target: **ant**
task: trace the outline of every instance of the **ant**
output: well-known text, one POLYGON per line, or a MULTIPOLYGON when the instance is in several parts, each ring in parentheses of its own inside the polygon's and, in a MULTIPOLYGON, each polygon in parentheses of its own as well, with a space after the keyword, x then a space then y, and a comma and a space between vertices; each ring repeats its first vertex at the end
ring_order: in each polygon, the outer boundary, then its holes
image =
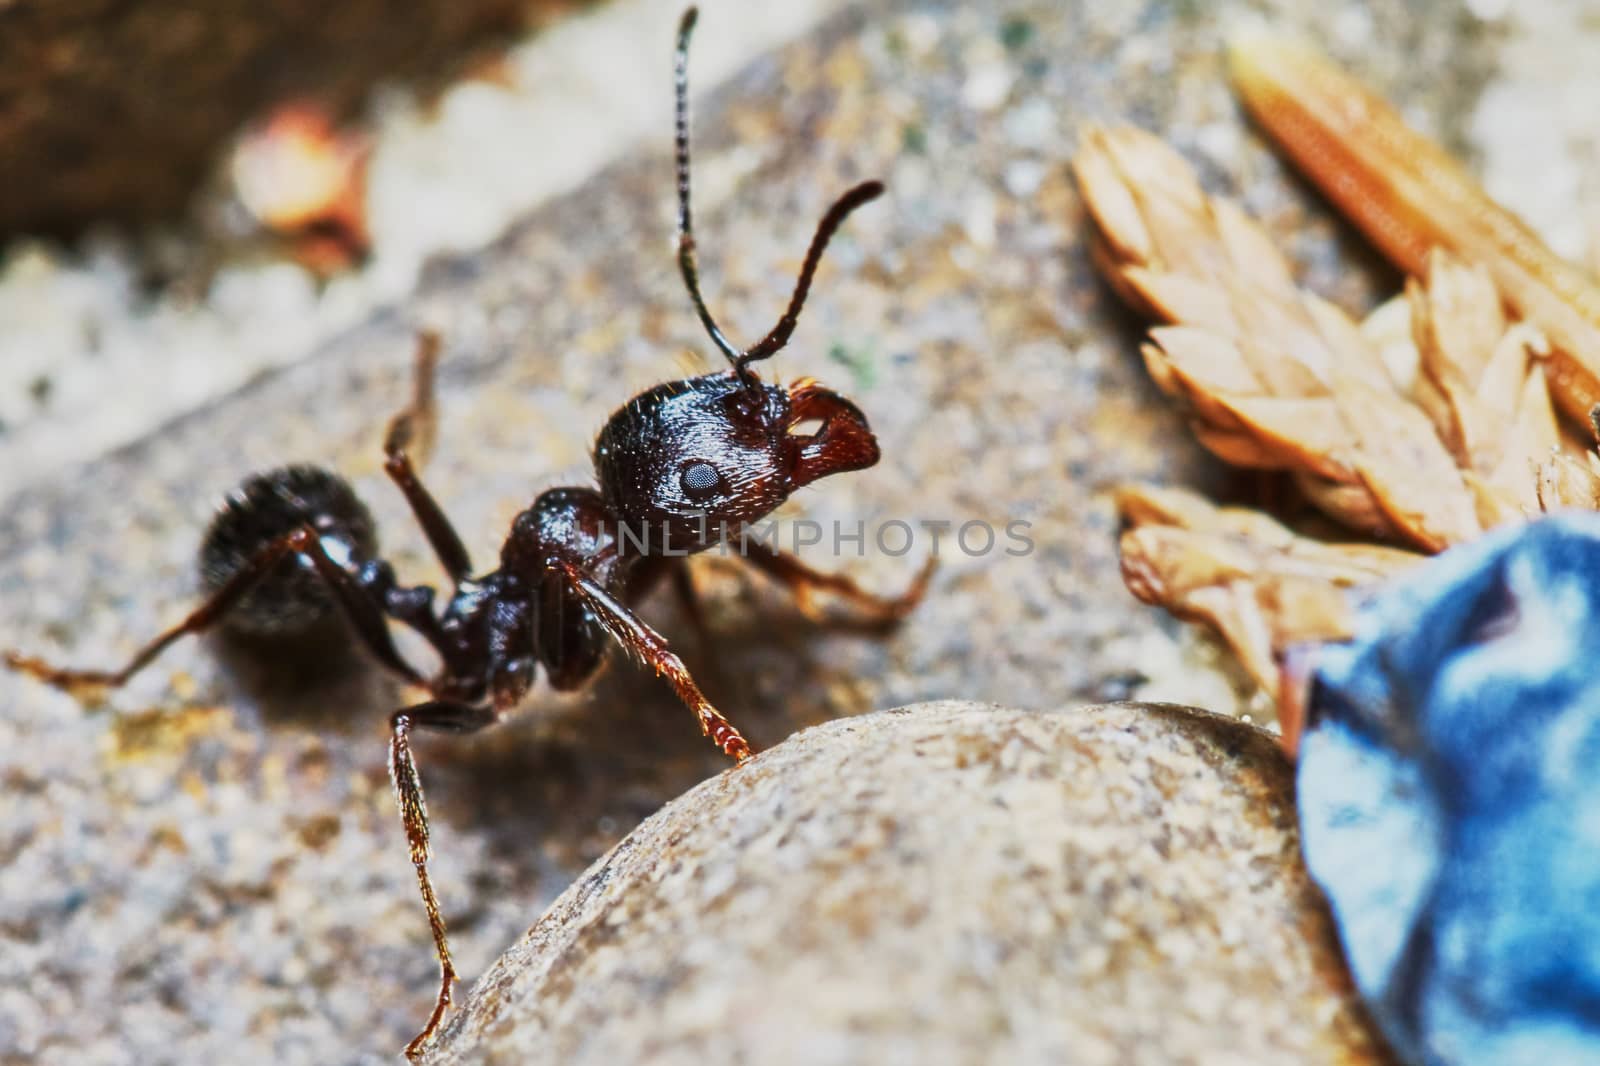
MULTIPOLYGON (((414 1059, 442 1024, 456 978, 440 908, 428 873, 429 825, 411 739, 413 729, 464 735, 497 724, 522 701, 541 665, 554 690, 579 689, 596 674, 611 640, 664 676, 713 743, 740 764, 752 754, 746 739, 710 703, 664 639, 629 606, 666 577, 691 609, 695 601, 684 558, 738 535, 800 488, 825 476, 872 467, 881 451, 864 415, 851 401, 807 378, 786 387, 762 383, 750 367, 783 349, 795 327, 823 251, 846 216, 884 191, 876 180, 859 184, 837 199, 818 223, 787 307, 773 329, 751 348, 738 349, 716 324, 700 293, 690 206, 687 53, 697 13, 691 6, 680 19, 675 54, 678 265, 696 314, 731 369, 658 385, 634 397, 608 418, 592 453, 598 486, 546 490, 515 518, 495 569, 475 575, 466 546, 416 472, 412 454, 426 455, 434 431, 432 380, 439 339, 425 333, 418 352, 416 396, 389 424, 384 443, 386 473, 399 488, 453 586, 443 610, 435 610, 433 587, 402 585, 378 553, 373 518, 339 475, 311 466, 291 466, 252 476, 232 494, 206 533, 199 559, 207 598, 183 620, 151 641, 118 671, 68 670, 10 651, 2 655, 6 666, 68 691, 121 686, 179 638, 218 626, 237 635, 282 637, 340 617, 383 666, 430 696, 391 715, 388 763, 440 966, 440 983, 432 1014, 405 1052, 414 1059), (415 630, 435 649, 442 666, 429 678, 404 661, 390 635, 390 620, 415 630)), ((932 575, 932 558, 899 597, 876 597, 842 575, 822 573, 758 540, 740 537, 740 557, 787 587, 803 606, 812 590, 831 593, 859 610, 865 623, 892 624, 918 604, 932 575)))

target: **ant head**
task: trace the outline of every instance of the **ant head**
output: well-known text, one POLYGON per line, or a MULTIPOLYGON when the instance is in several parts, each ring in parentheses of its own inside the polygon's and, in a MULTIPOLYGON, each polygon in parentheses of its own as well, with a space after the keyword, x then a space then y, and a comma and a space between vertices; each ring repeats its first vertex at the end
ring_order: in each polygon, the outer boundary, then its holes
POLYGON ((763 518, 797 489, 830 474, 869 467, 879 460, 879 448, 863 413, 852 402, 806 378, 787 388, 763 383, 734 371, 666 383, 640 394, 614 414, 598 436, 594 463, 608 507, 628 533, 624 544, 643 545, 647 553, 699 551, 716 543, 722 534, 763 518))
POLYGON ((881 182, 864 182, 845 193, 823 216, 809 246, 790 303, 774 328, 759 342, 745 351, 734 346, 717 325, 700 292, 691 212, 687 94, 687 49, 698 12, 691 6, 680 21, 676 53, 676 167, 678 183, 678 263, 694 308, 714 343, 728 359, 733 370, 664 384, 638 395, 610 419, 597 440, 595 462, 607 504, 632 536, 652 535, 651 550, 698 551, 715 542, 724 528, 732 531, 769 513, 796 489, 828 474, 869 467, 878 461, 879 447, 861 411, 852 402, 806 378, 787 388, 761 383, 749 366, 781 351, 793 332, 824 249, 849 213, 883 193, 881 182))

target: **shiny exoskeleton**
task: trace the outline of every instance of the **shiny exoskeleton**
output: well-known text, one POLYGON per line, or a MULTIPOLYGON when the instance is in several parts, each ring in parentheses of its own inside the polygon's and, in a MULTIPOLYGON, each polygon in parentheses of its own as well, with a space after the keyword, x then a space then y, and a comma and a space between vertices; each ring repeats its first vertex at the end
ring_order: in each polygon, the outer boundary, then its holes
MULTIPOLYGON (((154 639, 118 672, 64 670, 10 651, 5 664, 65 689, 120 685, 179 637, 219 625, 248 634, 282 635, 339 615, 381 664, 430 696, 393 714, 389 758, 397 799, 442 970, 435 1008, 406 1054, 414 1056, 439 1028, 456 976, 428 869, 429 829, 409 735, 415 729, 465 734, 492 725, 521 702, 541 668, 552 688, 573 690, 591 679, 613 641, 665 678, 719 749, 740 762, 751 753, 746 740, 708 701, 664 639, 636 616, 629 605, 664 577, 694 607, 684 557, 738 535, 802 487, 828 475, 871 467, 880 451, 865 417, 852 402, 806 378, 786 387, 761 382, 749 367, 783 348, 795 326, 822 252, 848 213, 882 193, 878 182, 863 183, 846 193, 825 213, 809 246, 791 301, 771 333, 749 349, 737 349, 718 328, 699 291, 690 207, 686 61, 696 11, 689 9, 680 24, 676 53, 679 266, 697 315, 732 366, 726 371, 661 384, 636 396, 611 416, 594 445, 595 487, 565 487, 543 492, 515 519, 493 570, 477 573, 459 536, 417 475, 412 456, 426 454, 433 427, 432 376, 438 341, 427 335, 418 356, 417 397, 389 424, 385 470, 402 492, 454 587, 440 609, 434 588, 402 585, 378 552, 371 516, 341 478, 314 467, 285 467, 250 479, 230 498, 211 527, 201 553, 202 580, 210 595, 184 621, 154 639), (391 621, 411 628, 433 645, 442 666, 426 677, 402 658, 388 630, 391 621)), ((798 599, 820 590, 839 596, 872 622, 897 621, 920 600, 931 566, 898 598, 875 597, 842 576, 819 573, 758 539, 739 538, 739 556, 784 584, 798 599)))
MULTIPOLYGON (((377 528, 370 512, 346 480, 325 468, 299 463, 252 475, 228 496, 203 537, 198 562, 202 589, 209 594, 219 591, 265 547, 308 524, 318 533, 325 551, 348 570, 378 556, 377 528)), ((218 624, 230 632, 245 637, 296 639, 338 625, 338 605, 327 584, 296 555, 282 557, 273 568, 240 597, 218 624)), ((419 380, 426 380, 428 362, 419 368, 419 380)))

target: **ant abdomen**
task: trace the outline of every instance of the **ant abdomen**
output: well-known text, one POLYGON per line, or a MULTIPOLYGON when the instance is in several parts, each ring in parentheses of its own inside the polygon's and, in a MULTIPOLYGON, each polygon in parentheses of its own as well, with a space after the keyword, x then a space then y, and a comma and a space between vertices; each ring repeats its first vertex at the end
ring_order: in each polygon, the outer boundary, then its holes
MULTIPOLYGON (((312 465, 289 465, 253 475, 231 492, 209 526, 201 545, 198 562, 201 582, 208 595, 220 589, 264 549, 302 527, 311 526, 330 558, 353 573, 365 561, 377 558, 378 543, 374 518, 346 480, 331 471, 312 465)), ((304 556, 290 551, 238 601, 219 623, 234 635, 261 638, 295 638, 334 620, 339 608, 328 585, 304 556)))

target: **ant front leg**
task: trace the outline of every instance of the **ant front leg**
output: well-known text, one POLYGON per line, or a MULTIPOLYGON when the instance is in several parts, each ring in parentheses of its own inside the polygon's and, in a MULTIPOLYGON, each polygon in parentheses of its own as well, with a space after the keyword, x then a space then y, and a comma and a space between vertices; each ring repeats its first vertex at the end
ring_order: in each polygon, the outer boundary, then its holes
POLYGON ((182 636, 201 633, 217 623, 288 554, 296 553, 308 558, 365 645, 387 667, 415 685, 425 681, 400 657, 380 608, 348 572, 330 558, 315 530, 306 525, 267 545, 183 621, 165 631, 142 647, 123 668, 113 671, 64 669, 8 649, 0 657, 7 667, 69 692, 122 686, 182 636))
POLYGON ((413 728, 456 734, 473 733, 498 721, 492 708, 444 701, 430 701, 397 711, 391 718, 390 769, 397 802, 440 965, 440 984, 434 1008, 424 1028, 405 1048, 406 1056, 414 1060, 422 1048, 436 1033, 451 1002, 452 986, 457 977, 449 951, 445 924, 427 867, 430 856, 429 823, 419 774, 411 748, 410 735, 413 728))
POLYGON ((799 609, 809 617, 824 620, 812 603, 811 594, 820 590, 837 596, 861 612, 858 623, 872 627, 889 626, 902 620, 922 599, 937 565, 936 558, 930 557, 904 592, 895 597, 883 597, 862 588, 846 575, 816 571, 796 557, 751 539, 741 545, 740 557, 785 586, 794 598, 799 609))
POLYGON ((389 422, 384 442, 385 470, 401 491, 442 566, 454 584, 458 585, 471 574, 470 556, 462 540, 431 493, 421 483, 410 454, 414 449, 424 463, 431 450, 436 431, 437 414, 434 396, 434 379, 440 340, 436 333, 425 332, 419 335, 413 401, 389 422))
POLYGON ((680 659, 671 651, 664 638, 636 616, 630 609, 579 568, 568 562, 559 565, 568 586, 591 612, 606 631, 621 645, 667 679, 683 702, 696 713, 703 732, 726 754, 740 763, 751 755, 750 746, 735 727, 721 715, 699 689, 680 659))

